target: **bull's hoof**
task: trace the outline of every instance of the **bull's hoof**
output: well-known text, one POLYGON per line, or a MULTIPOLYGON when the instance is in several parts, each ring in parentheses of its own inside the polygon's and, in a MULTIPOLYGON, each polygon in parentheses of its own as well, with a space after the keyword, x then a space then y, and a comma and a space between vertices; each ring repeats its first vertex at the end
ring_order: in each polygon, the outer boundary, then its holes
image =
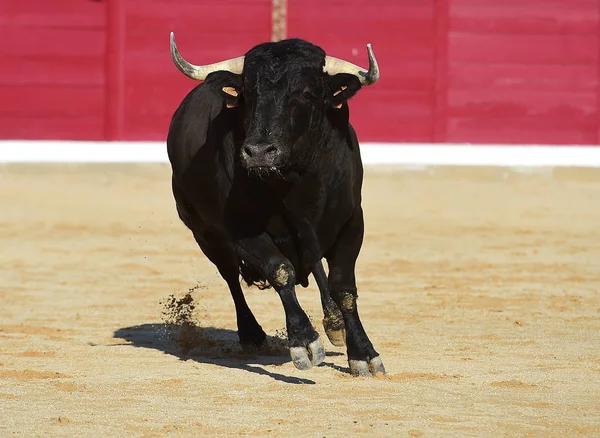
POLYGON ((382 361, 378 355, 369 361, 349 360, 350 374, 354 376, 367 376, 376 375, 380 373, 384 374, 386 373, 385 368, 382 361))
POLYGON ((339 347, 346 346, 346 333, 344 324, 342 318, 327 317, 323 319, 323 326, 326 334, 328 338, 332 345, 339 347))
POLYGON ((253 354, 257 352, 265 342, 266 338, 266 333, 260 327, 260 330, 257 330, 253 333, 243 332, 242 334, 238 329, 238 335, 239 341, 243 351, 246 353, 253 354))
POLYGON ((318 338, 309 344, 307 348, 303 347, 290 347, 290 356, 296 368, 301 370, 305 370, 318 365, 325 359, 325 352, 323 344, 320 338, 318 338))
POLYGON ((258 354, 259 350, 260 350, 261 344, 257 344, 253 342, 240 342, 240 345, 243 353, 249 355, 254 355, 258 354))
POLYGON ((332 345, 336 346, 337 347, 342 347, 346 345, 346 333, 345 329, 337 330, 328 330, 326 329, 325 331, 328 338, 332 345))

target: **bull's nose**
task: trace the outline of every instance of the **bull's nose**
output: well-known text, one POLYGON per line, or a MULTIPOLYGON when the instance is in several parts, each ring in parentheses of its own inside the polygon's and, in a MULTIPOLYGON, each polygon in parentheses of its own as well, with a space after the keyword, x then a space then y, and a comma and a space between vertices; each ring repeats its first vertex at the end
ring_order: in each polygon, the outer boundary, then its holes
POLYGON ((263 159, 271 159, 278 155, 278 149, 275 145, 269 144, 247 144, 242 147, 242 154, 249 158, 258 160, 263 159))

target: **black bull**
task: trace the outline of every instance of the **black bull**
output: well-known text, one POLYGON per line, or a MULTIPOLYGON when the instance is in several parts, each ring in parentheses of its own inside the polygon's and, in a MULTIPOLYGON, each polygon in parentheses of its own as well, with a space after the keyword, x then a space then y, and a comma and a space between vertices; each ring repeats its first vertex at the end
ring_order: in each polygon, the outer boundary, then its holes
POLYGON ((371 85, 379 76, 377 64, 369 46, 370 67, 368 72, 344 61, 328 57, 321 48, 298 39, 257 45, 242 57, 207 66, 194 66, 181 58, 171 34, 171 54, 176 65, 186 76, 203 81, 186 96, 173 115, 167 139, 168 153, 172 168, 172 187, 179 217, 191 231, 202 251, 218 269, 229 288, 235 305, 239 339, 243 346, 259 346, 267 337, 247 305, 239 280, 240 274, 247 284, 275 288, 283 304, 291 358, 298 369, 307 369, 324 361, 324 345, 296 298, 295 285, 307 286, 310 273, 315 277, 320 292, 324 315, 323 326, 330 341, 337 346, 346 345, 350 371, 354 375, 368 375, 386 371, 366 332, 358 315, 355 265, 362 245, 364 228, 361 194, 363 171, 358 139, 349 121, 348 100, 364 85, 371 85), (329 274, 325 273, 321 258, 326 258, 329 274))

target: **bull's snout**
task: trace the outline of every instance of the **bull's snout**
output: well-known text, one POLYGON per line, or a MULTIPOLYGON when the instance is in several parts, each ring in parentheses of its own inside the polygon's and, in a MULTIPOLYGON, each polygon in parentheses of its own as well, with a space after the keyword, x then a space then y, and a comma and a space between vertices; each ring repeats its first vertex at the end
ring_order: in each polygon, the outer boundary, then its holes
POLYGON ((247 143, 242 146, 241 154, 243 162, 246 168, 263 167, 277 167, 282 164, 283 154, 280 148, 274 144, 261 144, 247 143))

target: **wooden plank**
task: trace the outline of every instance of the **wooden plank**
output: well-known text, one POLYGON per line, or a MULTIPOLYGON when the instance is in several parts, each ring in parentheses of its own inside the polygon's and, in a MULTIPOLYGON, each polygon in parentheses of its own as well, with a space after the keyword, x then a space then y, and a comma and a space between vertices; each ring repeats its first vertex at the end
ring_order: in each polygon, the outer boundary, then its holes
POLYGON ((39 116, 33 117, 27 114, 23 115, 10 115, 2 114, 0 117, 0 130, 3 139, 42 140, 104 140, 104 123, 102 115, 72 117, 70 116, 59 116, 51 117, 39 116))
MULTIPOLYGON (((453 62, 502 63, 509 63, 535 65, 553 64, 560 65, 596 65, 598 61, 597 36, 569 35, 501 35, 467 34, 451 33, 449 40, 449 50, 453 62)), ((539 74, 544 74, 542 69, 539 74)))
POLYGON ((201 2, 169 2, 165 0, 153 0, 144 2, 144 7, 139 7, 138 2, 125 1, 125 11, 128 19, 127 24, 128 33, 153 33, 157 31, 178 31, 182 33, 193 33, 196 43, 205 44, 220 44, 219 40, 213 38, 213 34, 233 34, 251 36, 256 32, 267 32, 267 38, 261 41, 270 41, 270 26, 271 0, 265 0, 241 3, 237 1, 201 2))
POLYGON ((0 4, 0 27, 4 26, 34 28, 46 27, 55 28, 103 28, 105 24, 104 3, 100 1, 86 0, 2 0, 0 4))
POLYGON ((449 117, 447 123, 447 141, 458 143, 509 144, 558 144, 571 145, 575 144, 586 145, 596 145, 596 139, 595 128, 588 126, 583 127, 575 124, 568 126, 555 126, 552 119, 545 119, 541 118, 534 123, 529 119, 513 117, 508 117, 501 119, 491 119, 472 117, 449 117))
POLYGON ((350 100, 351 110, 354 113, 360 111, 367 113, 374 111, 388 112, 391 117, 430 117, 432 113, 431 101, 433 94, 433 90, 427 91, 403 90, 394 90, 374 87, 371 89, 364 87, 350 100), (365 101, 373 99, 377 104, 372 106, 368 106, 364 105, 365 101))
POLYGON ((144 116, 143 114, 127 113, 126 128, 123 134, 123 140, 128 141, 164 141, 168 131, 170 119, 162 116, 144 116))
POLYGON ((2 66, 0 70, 0 85, 8 86, 13 85, 58 85, 81 86, 104 86, 104 58, 100 56, 83 56, 71 57, 49 56, 32 56, 4 56, 2 66))
POLYGON ((475 93, 471 90, 450 90, 448 97, 448 115, 467 115, 471 113, 481 115, 500 117, 515 115, 528 115, 535 116, 545 113, 555 114, 559 125, 563 119, 583 119, 596 116, 596 94, 587 92, 573 92, 569 91, 557 92, 512 90, 496 90, 480 89, 475 93))
POLYGON ((460 32, 487 33, 520 35, 547 34, 552 35, 570 33, 568 34, 595 35, 598 27, 598 5, 594 3, 587 4, 576 7, 564 5, 560 7, 553 7, 547 4, 538 4, 525 1, 521 4, 515 5, 500 3, 489 3, 478 5, 463 5, 452 2, 450 24, 450 30, 460 32))
POLYGON ((449 87, 455 90, 503 90, 542 91, 554 92, 565 91, 594 93, 597 89, 599 82, 597 74, 598 70, 595 65, 559 65, 543 66, 543 73, 539 67, 523 64, 489 64, 454 62, 450 64, 448 75, 449 87))
POLYGON ((453 0, 453 5, 462 6, 483 6, 491 4, 505 5, 513 7, 516 9, 521 8, 534 7, 554 9, 560 8, 563 9, 588 7, 586 6, 597 5, 597 0, 453 0))
POLYGON ((300 6, 304 5, 308 12, 318 11, 320 6, 322 14, 326 19, 333 20, 339 14, 350 13, 353 15, 357 15, 369 13, 375 13, 382 8, 385 10, 392 9, 417 9, 422 8, 425 3, 423 0, 402 0, 401 2, 390 0, 372 0, 367 4, 362 0, 328 0, 324 2, 317 0, 293 0, 296 4, 300 6), (324 14, 326 10, 329 14, 324 14))
MULTIPOLYGON (((226 32, 210 34, 212 39, 218 39, 220 43, 208 46, 198 42, 198 32, 174 31, 178 48, 183 57, 193 63, 198 64, 212 63, 226 58, 239 56, 244 54, 254 45, 263 42, 262 37, 269 31, 267 26, 262 33, 255 33, 244 40, 240 36, 232 35, 226 32)), ((130 34, 127 30, 125 37, 125 65, 136 64, 143 62, 148 64, 163 63, 173 66, 169 51, 169 33, 166 28, 163 32, 130 34)))
POLYGON ((11 30, 11 38, 0 38, 0 56, 49 57, 55 57, 59 58, 86 56, 84 57, 104 56, 105 50, 105 29, 71 29, 61 28, 57 29, 37 28, 16 28, 11 30))
MULTIPOLYGON (((434 16, 434 11, 430 0, 419 4, 406 5, 400 2, 396 3, 388 2, 377 7, 373 5, 367 8, 336 7, 328 3, 323 4, 316 0, 305 1, 295 0, 288 0, 290 13, 289 18, 293 19, 295 23, 309 26, 307 30, 312 31, 320 27, 322 33, 330 32, 335 33, 346 31, 351 32, 362 30, 358 27, 347 27, 348 24, 363 24, 362 28, 368 28, 365 24, 374 21, 393 24, 396 31, 403 32, 408 29, 418 31, 425 29, 419 29, 418 24, 430 23, 434 16), (321 28, 321 26, 328 24, 327 28, 321 28)), ((360 2, 363 7, 365 2, 360 2)))
MULTIPOLYGON (((432 91, 435 78, 435 73, 432 67, 432 62, 422 61, 399 60, 391 55, 384 47, 376 53, 382 72, 382 77, 376 85, 379 89, 392 89, 422 91, 432 91), (382 56, 378 54, 383 51, 382 56)), ((359 63, 368 68, 368 63, 363 61, 359 63)))
POLYGON ((2 115, 41 117, 58 116, 66 117, 93 116, 103 114, 104 96, 104 91, 102 87, 83 86, 79 87, 69 86, 52 86, 29 85, 25 86, 0 86, 0 100, 2 104, 0 111, 2 115))

